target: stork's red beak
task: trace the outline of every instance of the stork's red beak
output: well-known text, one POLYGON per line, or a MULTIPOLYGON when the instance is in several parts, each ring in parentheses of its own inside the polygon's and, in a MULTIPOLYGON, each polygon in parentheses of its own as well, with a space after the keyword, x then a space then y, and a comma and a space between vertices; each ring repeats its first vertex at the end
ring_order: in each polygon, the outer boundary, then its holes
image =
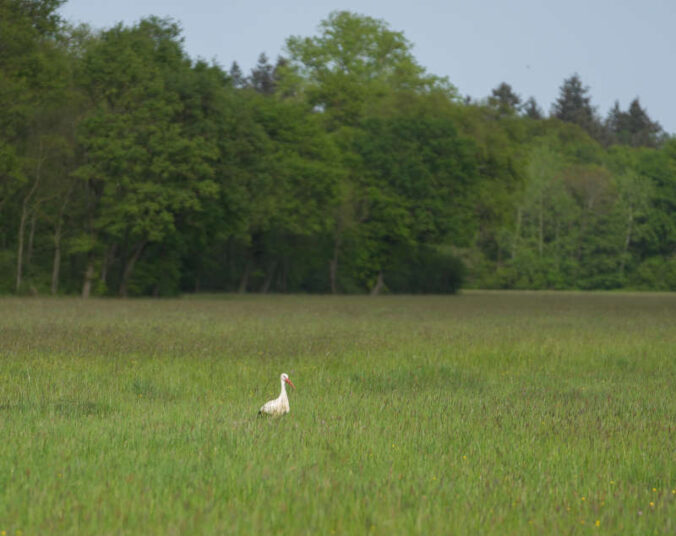
POLYGON ((295 385, 293 384, 289 378, 286 378, 284 381, 290 385, 295 389, 295 385))

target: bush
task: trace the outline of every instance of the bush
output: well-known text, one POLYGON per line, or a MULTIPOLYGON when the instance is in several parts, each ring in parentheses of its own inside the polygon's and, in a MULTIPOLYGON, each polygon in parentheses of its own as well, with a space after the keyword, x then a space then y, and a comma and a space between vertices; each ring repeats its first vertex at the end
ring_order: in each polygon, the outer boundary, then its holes
POLYGON ((422 246, 415 249, 407 249, 399 252, 395 257, 398 261, 385 272, 385 281, 389 290, 398 293, 428 293, 451 294, 455 293, 461 288, 465 275, 465 267, 463 262, 458 258, 450 253, 440 251, 432 247, 422 246))
POLYGON ((666 259, 663 257, 652 257, 643 261, 631 276, 631 282, 633 287, 643 290, 651 290, 676 291, 676 255, 670 258, 666 259))

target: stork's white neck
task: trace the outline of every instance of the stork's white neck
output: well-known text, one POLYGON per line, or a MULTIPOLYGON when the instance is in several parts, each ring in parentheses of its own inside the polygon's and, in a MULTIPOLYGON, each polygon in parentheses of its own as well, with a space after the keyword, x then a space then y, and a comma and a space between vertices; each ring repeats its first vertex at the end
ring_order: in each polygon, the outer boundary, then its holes
POLYGON ((286 391, 285 383, 283 379, 280 380, 281 385, 281 389, 280 398, 283 398, 287 396, 286 391))

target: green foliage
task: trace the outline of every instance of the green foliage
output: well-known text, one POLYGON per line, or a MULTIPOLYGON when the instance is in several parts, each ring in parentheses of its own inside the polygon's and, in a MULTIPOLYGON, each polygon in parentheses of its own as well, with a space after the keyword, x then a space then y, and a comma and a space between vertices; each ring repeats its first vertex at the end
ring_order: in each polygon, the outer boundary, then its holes
POLYGON ((659 145, 663 132, 660 125, 650 119, 646 112, 641 106, 637 97, 630 104, 629 109, 625 112, 621 111, 617 102, 611 110, 606 123, 606 127, 609 131, 613 142, 636 147, 644 146, 651 147, 655 147, 659 145))
MULTIPOLYGON (((521 98, 515 93, 510 85, 504 82, 491 91, 491 95, 488 99, 488 104, 492 107, 501 115, 511 115, 516 113, 521 106, 521 98)), ((529 112, 532 115, 536 114, 537 110, 537 106, 534 100, 532 100, 529 112)))
POLYGON ((387 24, 383 21, 345 11, 336 11, 320 24, 320 36, 311 38, 291 37, 286 43, 292 65, 304 80, 303 89, 310 104, 326 112, 329 120, 337 125, 358 123, 365 115, 373 104, 391 91, 404 91, 425 92, 435 88, 442 88, 454 96, 454 89, 446 80, 426 74, 424 69, 416 61, 411 52, 411 46, 402 33, 390 30, 387 24))
POLYGON ((603 135, 601 123, 597 116, 595 108, 591 105, 591 98, 589 95, 589 87, 584 87, 578 74, 574 74, 565 80, 560 88, 560 94, 552 108, 553 116, 563 121, 575 124, 587 131, 592 136, 598 138, 603 135))
POLYGON ((163 295, 200 290, 278 292, 448 292, 457 290, 464 273, 467 285, 506 288, 671 288, 671 266, 676 244, 676 142, 665 135, 635 99, 625 113, 617 105, 603 125, 597 118, 588 90, 576 75, 564 81, 551 118, 545 119, 532 97, 522 106, 519 94, 502 82, 482 104, 462 103, 450 82, 427 73, 414 57, 410 41, 382 20, 337 10, 320 24, 317 36, 288 38, 287 53, 272 65, 263 53, 248 77, 235 63, 230 70, 186 56, 178 23, 154 17, 97 32, 67 25, 56 15, 59 0, 5 0, 0 3, 0 283, 1 292, 163 295))
POLYGON ((647 290, 654 289, 668 291, 676 291, 676 256, 672 256, 671 258, 665 261, 663 257, 655 257, 649 258, 642 262, 636 269, 631 280, 631 285, 641 290, 647 290))
POLYGON ((80 142, 87 155, 87 162, 76 171, 76 175, 100 188, 100 211, 97 215, 97 227, 106 234, 118 238, 126 234, 137 240, 158 241, 175 230, 174 216, 177 212, 200 209, 200 197, 213 195, 215 191, 210 163, 216 156, 215 148, 203 137, 186 135, 185 130, 177 119, 183 110, 183 105, 168 73, 173 77, 190 76, 186 62, 176 42, 177 29, 171 24, 151 19, 130 30, 118 27, 103 35, 99 46, 93 47, 84 58, 80 84, 92 90, 97 106, 81 124, 80 142))

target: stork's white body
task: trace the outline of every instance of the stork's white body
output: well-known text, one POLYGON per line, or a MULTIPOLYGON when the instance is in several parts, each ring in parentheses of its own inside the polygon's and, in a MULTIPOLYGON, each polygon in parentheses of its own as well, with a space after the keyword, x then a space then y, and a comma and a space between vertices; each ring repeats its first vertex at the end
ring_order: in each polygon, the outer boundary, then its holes
POLYGON ((259 413, 268 415, 277 416, 287 414, 290 410, 289 402, 286 390, 285 383, 290 383, 291 386, 292 384, 285 373, 280 376, 281 392, 278 398, 268 401, 260 408, 259 413))

